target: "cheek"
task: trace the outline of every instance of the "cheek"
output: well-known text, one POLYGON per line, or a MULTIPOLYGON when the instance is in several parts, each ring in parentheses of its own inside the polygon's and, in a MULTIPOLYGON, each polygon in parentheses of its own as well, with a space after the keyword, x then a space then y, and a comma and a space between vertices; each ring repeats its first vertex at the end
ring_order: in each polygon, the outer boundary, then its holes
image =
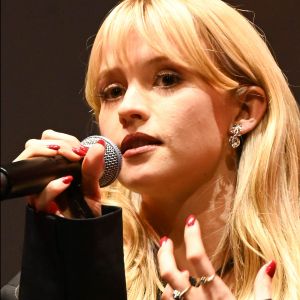
POLYGON ((171 128, 174 134, 182 138, 186 137, 185 138, 191 141, 202 141, 203 143, 213 141, 216 143, 220 142, 220 140, 224 135, 224 129, 219 127, 216 114, 215 113, 213 105, 210 101, 202 101, 198 98, 199 99, 191 100, 179 109, 171 113, 165 118, 164 122, 172 125, 171 127, 165 126, 171 128))
POLYGON ((170 117, 164 121, 173 125, 169 127, 168 137, 169 135, 171 147, 177 153, 176 157, 184 157, 191 162, 199 162, 202 166, 211 164, 214 161, 218 161, 221 154, 224 148, 226 137, 227 137, 225 129, 219 127, 213 107, 210 102, 205 102, 205 105, 201 105, 201 101, 197 101, 194 105, 187 106, 183 108, 175 114, 169 114, 170 117))
POLYGON ((213 96, 201 97, 196 98, 189 107, 184 108, 180 114, 180 120, 182 128, 186 133, 186 135, 191 136, 192 139, 204 146, 210 146, 213 148, 223 147, 228 137, 229 129, 232 119, 231 107, 227 105, 224 99, 217 95, 213 96))
MULTIPOLYGON (((218 128, 214 122, 206 122, 205 118, 197 120, 183 131, 179 131, 177 141, 172 146, 173 150, 170 156, 176 166, 177 174, 180 174, 180 178, 185 177, 190 179, 190 181, 196 184, 203 183, 211 179, 216 173, 219 168, 223 155, 225 142, 223 138, 219 133, 218 128)), ((174 174, 176 173, 174 169, 174 174)))
POLYGON ((116 111, 109 109, 102 108, 100 112, 98 117, 99 123, 100 134, 108 138, 114 142, 116 143, 118 140, 118 134, 120 134, 120 124, 118 115, 116 111))

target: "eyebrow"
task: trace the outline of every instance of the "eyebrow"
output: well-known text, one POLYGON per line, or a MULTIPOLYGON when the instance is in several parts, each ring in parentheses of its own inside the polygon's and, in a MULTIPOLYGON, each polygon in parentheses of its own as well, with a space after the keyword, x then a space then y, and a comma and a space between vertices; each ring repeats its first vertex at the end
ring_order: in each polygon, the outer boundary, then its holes
POLYGON ((148 60, 147 59, 143 65, 151 65, 163 62, 166 62, 173 63, 168 57, 164 56, 158 56, 154 57, 148 60))
MULTIPOLYGON (((143 63, 141 67, 145 67, 151 65, 155 65, 161 63, 169 63, 176 64, 176 63, 171 61, 168 57, 164 56, 156 56, 154 57, 149 59, 144 62, 143 63)), ((111 68, 105 69, 104 70, 100 72, 98 76, 99 79, 104 78, 109 74, 117 72, 121 72, 121 68, 119 67, 115 67, 111 68)))

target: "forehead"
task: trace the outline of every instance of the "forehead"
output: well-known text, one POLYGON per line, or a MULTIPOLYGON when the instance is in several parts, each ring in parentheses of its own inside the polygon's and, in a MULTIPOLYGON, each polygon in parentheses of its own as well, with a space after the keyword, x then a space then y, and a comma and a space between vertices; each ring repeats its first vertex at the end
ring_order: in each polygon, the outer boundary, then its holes
POLYGON ((147 60, 159 55, 159 53, 149 45, 145 39, 139 34, 131 30, 128 35, 126 41, 120 41, 108 40, 106 44, 103 46, 101 58, 100 63, 100 69, 112 68, 116 65, 122 66, 129 65, 134 65, 138 63, 142 60, 147 60))
MULTIPOLYGON (((131 31, 127 36, 126 40, 116 42, 112 40, 103 45, 100 63, 99 67, 99 71, 100 75, 106 72, 111 69, 131 68, 139 66, 144 67, 158 64, 163 63, 167 63, 172 62, 178 65, 183 65, 182 60, 175 59, 176 57, 172 59, 168 53, 154 48, 142 35, 135 31, 131 31)), ((173 51, 177 47, 173 44, 173 51)))

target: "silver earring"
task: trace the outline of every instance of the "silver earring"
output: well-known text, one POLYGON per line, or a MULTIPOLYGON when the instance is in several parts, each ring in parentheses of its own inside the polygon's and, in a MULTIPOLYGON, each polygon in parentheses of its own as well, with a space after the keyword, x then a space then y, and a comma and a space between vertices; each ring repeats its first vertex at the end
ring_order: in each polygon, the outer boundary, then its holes
POLYGON ((232 148, 236 148, 239 147, 240 143, 241 143, 240 138, 241 134, 242 126, 241 124, 235 124, 231 127, 230 131, 231 135, 229 138, 229 142, 232 148))

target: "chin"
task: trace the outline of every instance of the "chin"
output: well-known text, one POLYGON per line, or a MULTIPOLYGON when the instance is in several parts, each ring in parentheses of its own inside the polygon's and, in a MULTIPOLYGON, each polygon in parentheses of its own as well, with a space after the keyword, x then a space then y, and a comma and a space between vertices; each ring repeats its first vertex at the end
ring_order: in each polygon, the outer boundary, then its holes
POLYGON ((132 172, 126 172, 122 170, 120 174, 118 179, 120 183, 130 190, 134 192, 142 194, 143 193, 147 193, 154 188, 157 189, 157 183, 161 181, 159 179, 158 181, 158 176, 153 172, 141 173, 143 172, 133 172, 133 170, 130 171, 132 172))
POLYGON ((145 178, 136 177, 124 178, 121 175, 118 180, 121 184, 130 190, 137 193, 142 193, 149 185, 145 179, 145 178))

